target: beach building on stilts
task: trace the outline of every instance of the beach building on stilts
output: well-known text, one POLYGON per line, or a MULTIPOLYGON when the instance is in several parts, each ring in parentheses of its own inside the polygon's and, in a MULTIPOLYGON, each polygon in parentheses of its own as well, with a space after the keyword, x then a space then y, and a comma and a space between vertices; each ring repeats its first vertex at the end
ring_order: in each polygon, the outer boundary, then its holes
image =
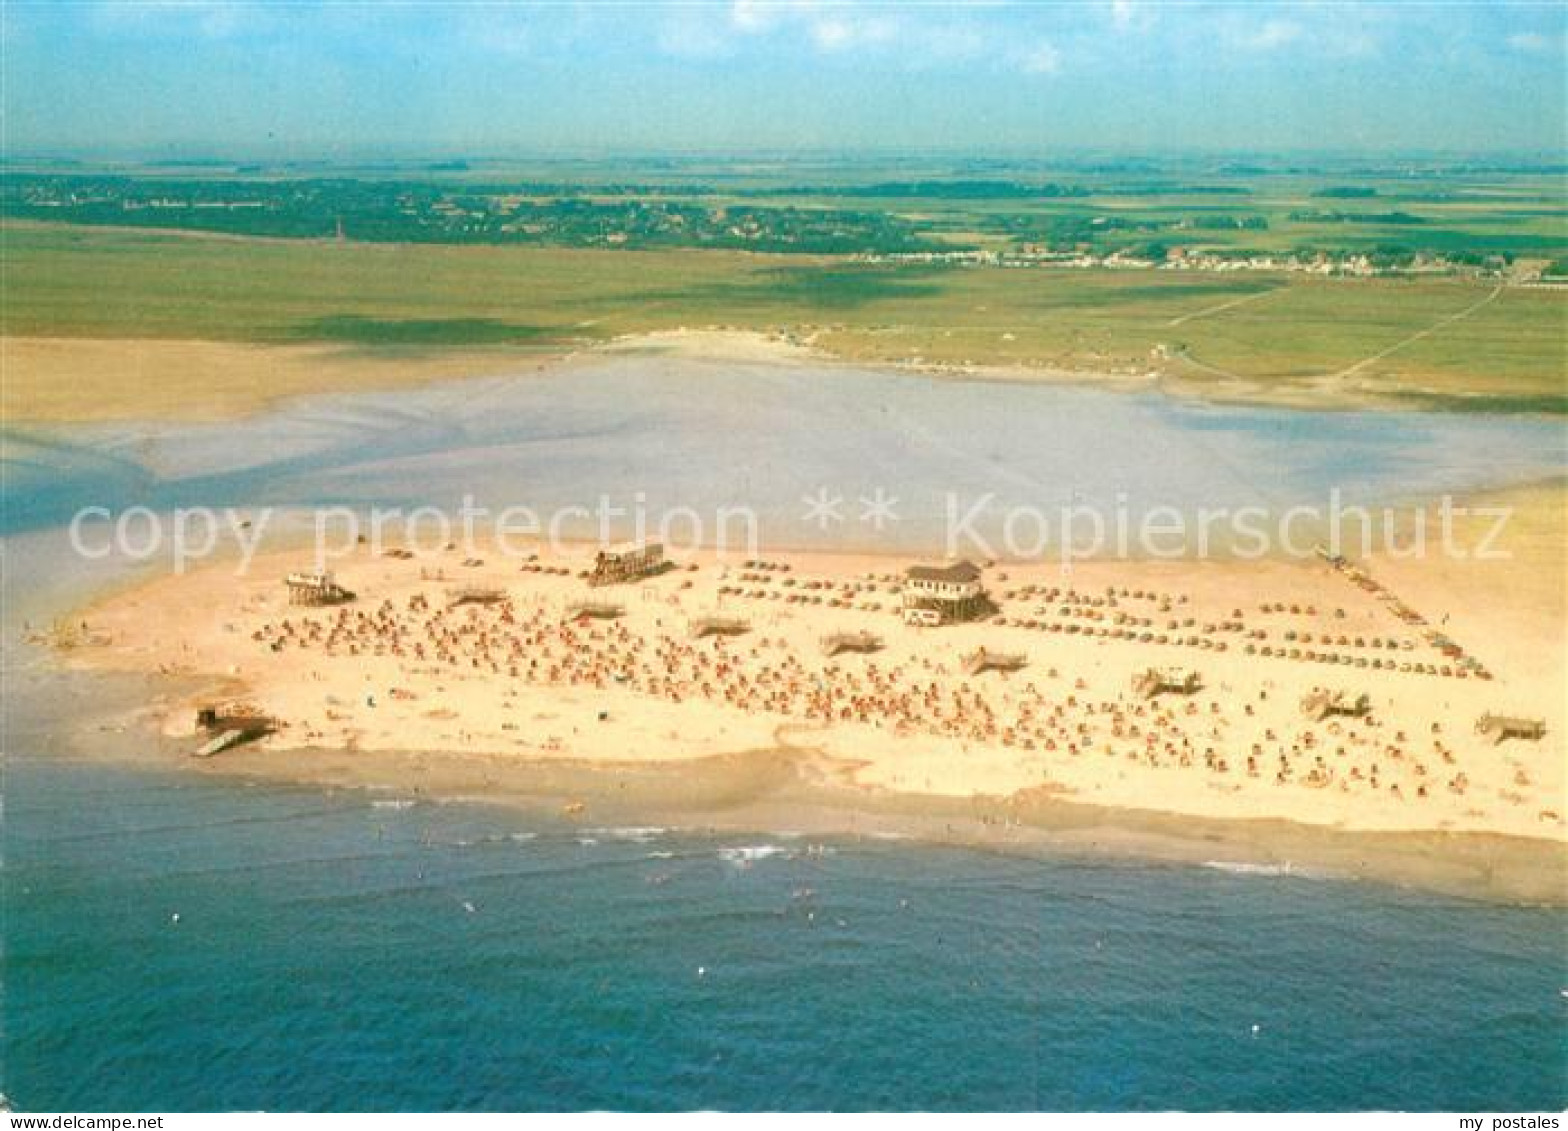
POLYGON ((1475 726, 1476 733, 1491 740, 1493 745, 1497 745, 1508 739, 1520 739, 1530 741, 1538 741, 1544 737, 1547 729, 1545 719, 1498 715, 1488 712, 1479 717, 1475 726))
POLYGON ((625 615, 625 606, 619 603, 599 600, 583 600, 571 602, 566 608, 564 620, 612 620, 625 615))
POLYGON ((451 607, 468 604, 479 605, 491 605, 500 603, 506 600, 508 596, 507 592, 503 587, 477 584, 471 584, 454 587, 447 591, 447 605, 451 607))
POLYGON ((1315 688, 1301 700, 1302 713, 1315 722, 1321 722, 1332 716, 1359 718, 1366 717, 1370 712, 1371 704, 1370 697, 1365 693, 1354 695, 1342 690, 1333 691, 1323 688, 1315 688))
POLYGON ((831 658, 845 652, 868 654, 879 651, 883 646, 882 637, 867 631, 839 632, 830 634, 821 638, 819 643, 823 655, 831 658))
POLYGON ((981 647, 962 657, 962 669, 967 676, 977 676, 988 671, 1009 672, 1021 670, 1027 663, 1027 657, 1024 653, 1001 652, 981 647))
POLYGON ((1200 674, 1190 670, 1150 667, 1132 676, 1131 689, 1140 699, 1149 700, 1162 694, 1192 695, 1203 686, 1200 674))
POLYGON ((326 606, 346 603, 354 600, 355 594, 337 583, 332 573, 324 571, 301 571, 288 573, 285 580, 290 605, 303 606, 326 606))
POLYGON ((907 625, 932 626, 970 621, 982 616, 989 608, 980 568, 969 561, 960 561, 940 566, 915 565, 906 569, 902 592, 903 619, 907 625))
POLYGON ((593 568, 587 579, 591 587, 630 582, 657 575, 670 567, 661 543, 629 543, 603 548, 597 553, 593 568))
POLYGON ((690 621, 688 635, 695 640, 710 636, 737 636, 750 631, 750 623, 744 618, 715 613, 695 617, 690 621))

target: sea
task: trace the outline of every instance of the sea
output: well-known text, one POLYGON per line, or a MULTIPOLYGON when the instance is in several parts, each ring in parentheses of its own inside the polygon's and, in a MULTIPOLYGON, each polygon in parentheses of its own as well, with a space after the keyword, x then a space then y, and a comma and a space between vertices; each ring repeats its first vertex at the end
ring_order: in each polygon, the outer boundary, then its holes
POLYGON ((681 396, 661 362, 574 372, 570 396, 546 376, 388 397, 314 399, 236 426, 129 426, 6 435, 3 733, 1 1090, 17 1111, 663 1109, 802 1110, 1560 1110, 1568 1106, 1568 911, 1472 901, 1227 857, 1181 865, 1112 857, 1028 855, 776 828, 595 827, 556 812, 430 800, 392 788, 343 790, 188 773, 148 756, 138 729, 88 725, 141 691, 60 672, 20 641, 21 625, 117 579, 61 552, 60 526, 74 505, 258 505, 443 498, 472 481, 523 483, 554 500, 583 485, 724 500, 742 478, 780 513, 822 477, 899 476, 909 494, 955 479, 971 488, 1101 497, 1132 486, 1245 499, 1257 483, 1287 501, 1342 481, 1368 497, 1562 471, 1561 425, 1527 418, 1275 413, 1106 398, 1074 389, 1020 389, 999 400, 901 376, 763 372, 744 395, 714 371, 705 396, 681 396), (743 462, 728 479, 711 474, 722 457, 743 462))
POLYGON ((18 1110, 1168 1110, 1560 1110, 1568 1105, 1568 1006, 1562 910, 1481 904, 1216 859, 1203 867, 1011 856, 898 841, 652 828, 591 828, 476 804, 437 804, 389 792, 323 790, 59 760, 40 748, 7 759, 4 840, 4 1090, 18 1110))

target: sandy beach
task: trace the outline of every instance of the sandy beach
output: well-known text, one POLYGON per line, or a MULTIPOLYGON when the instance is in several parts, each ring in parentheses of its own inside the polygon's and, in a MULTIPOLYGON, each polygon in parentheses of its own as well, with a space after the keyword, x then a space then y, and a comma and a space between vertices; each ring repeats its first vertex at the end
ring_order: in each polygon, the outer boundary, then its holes
MULTIPOLYGON (((995 612, 982 622, 914 628, 899 615, 906 558, 795 553, 746 562, 690 553, 663 575, 595 589, 584 583, 590 547, 522 562, 499 555, 374 556, 363 547, 333 565, 352 602, 324 608, 290 606, 282 578, 311 564, 303 552, 269 553, 242 578, 220 564, 109 596, 73 617, 57 642, 72 666, 147 676, 187 692, 161 695, 151 714, 176 757, 203 768, 350 784, 391 784, 446 796, 596 797, 595 811, 736 806, 812 788, 856 825, 939 835, 958 811, 1005 830, 1049 826, 1057 837, 1096 808, 1166 815, 1167 829, 1279 827, 1297 845, 1305 833, 1397 834, 1397 857, 1440 865, 1458 834, 1525 847, 1532 860, 1560 863, 1568 832, 1564 818, 1562 488, 1550 485, 1505 496, 1521 508, 1509 562, 1108 562, 990 565, 982 575, 995 612), (204 705, 276 718, 276 733, 204 760, 188 757, 204 740, 195 712, 204 705), (1544 721, 1544 738, 1497 740, 1475 729, 1489 712, 1544 721), (1151 667, 1196 685, 1146 695, 1137 682, 1151 667), (876 649, 825 654, 832 635, 868 634, 876 649), (1307 698, 1320 690, 1343 697, 1317 718, 1307 698), (976 670, 980 648, 1016 669, 976 670), (711 615, 724 631, 700 634, 711 615)), ((1548 865, 1522 887, 1552 899, 1562 870, 1548 865)))
MULTIPOLYGON (((491 546, 391 557, 362 548, 331 564, 354 601, 325 609, 290 606, 283 578, 312 566, 306 551, 268 551, 240 578, 227 560, 111 593, 41 633, 75 668, 147 679, 149 705, 131 725, 155 727, 162 756, 196 770, 584 808, 584 819, 758 821, 990 843, 1116 846, 1203 863, 1218 849, 1288 865, 1305 861, 1465 891, 1562 902, 1568 845, 1562 688, 1568 680, 1565 486, 1558 481, 1466 500, 1514 508, 1498 561, 1380 553, 1359 561, 1114 561, 982 563, 991 610, 974 623, 914 628, 900 616, 908 554, 777 549, 756 560, 677 552, 670 572, 632 584, 590 590, 583 579, 596 547, 578 544, 524 562, 491 546), (191 757, 214 733, 195 724, 200 706, 276 720, 273 733, 206 758, 191 757), (1544 723, 1544 737, 1497 740, 1476 726, 1488 714, 1544 723), (738 619, 740 632, 697 636, 693 625, 707 615, 738 619), (1144 694, 1137 685, 1151 670, 1194 683, 1144 694), (875 637, 875 648, 826 653, 832 635, 875 637), (613 617, 572 610, 587 599, 617 605, 613 617), (1006 663, 974 663, 982 649, 1006 663)), ((810 342, 725 330, 635 335, 540 366, 571 370, 607 353, 787 365, 825 362, 810 342)), ((1476 546, 1491 520, 1461 518, 1457 541, 1476 546)))

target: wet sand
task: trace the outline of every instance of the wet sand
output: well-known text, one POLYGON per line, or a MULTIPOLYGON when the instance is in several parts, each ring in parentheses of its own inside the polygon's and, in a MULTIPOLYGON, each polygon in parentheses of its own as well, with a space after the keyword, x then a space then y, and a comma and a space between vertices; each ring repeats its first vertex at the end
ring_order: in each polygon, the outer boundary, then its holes
POLYGON ((307 395, 401 390, 454 383, 482 374, 514 377, 624 356, 659 356, 742 365, 808 365, 829 371, 840 366, 947 381, 1054 385, 1120 392, 1157 392, 1179 399, 1216 404, 1314 410, 1408 410, 1411 404, 1400 388, 1382 388, 1371 382, 1321 381, 1309 384, 1240 378, 1197 377, 1166 367, 1131 373, 1002 364, 957 364, 892 362, 824 349, 817 339, 721 328, 660 331, 544 347, 360 347, 318 343, 281 345, 199 340, 44 338, 0 335, 0 358, 8 374, 0 400, 0 417, 13 427, 134 421, 223 422, 260 414, 292 398, 307 395))
POLYGON ((260 413, 289 398, 320 393, 411 388, 491 372, 528 372, 558 361, 566 349, 491 348, 439 349, 369 349, 327 344, 265 345, 200 340, 43 338, 0 336, 0 363, 7 374, 0 393, 0 417, 9 425, 76 424, 121 421, 222 421, 260 413))
MULTIPOLYGON (((1072 855, 1103 863, 1123 859, 1215 868, 1267 882, 1368 881, 1491 902, 1568 906, 1568 845, 1538 839, 1478 834, 1348 832, 1280 820, 1208 820, 1144 809, 1124 809, 1069 801, 1036 792, 1007 798, 984 795, 963 799, 855 788, 825 780, 798 751, 762 750, 685 761, 599 764, 569 759, 518 760, 456 752, 383 753, 373 757, 332 749, 243 747, 219 759, 192 760, 185 742, 158 733, 155 706, 136 717, 87 723, 66 745, 75 755, 179 770, 241 782, 248 780, 367 790, 379 798, 495 804, 553 820, 569 819, 585 830, 660 828, 812 838, 850 838, 942 844, 1014 854, 1072 855)), ((120 676, 112 679, 119 695, 151 703, 192 692, 188 682, 120 676)))

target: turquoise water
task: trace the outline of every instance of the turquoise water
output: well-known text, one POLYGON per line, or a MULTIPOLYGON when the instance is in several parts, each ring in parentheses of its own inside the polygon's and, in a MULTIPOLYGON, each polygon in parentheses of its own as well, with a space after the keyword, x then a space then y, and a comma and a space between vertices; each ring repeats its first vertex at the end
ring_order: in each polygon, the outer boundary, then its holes
POLYGON ((536 1108, 1559 1109, 1568 1103, 1562 912, 1465 904, 1376 886, 1191 868, 1019 858, 899 843, 647 830, 583 830, 539 817, 466 805, 399 805, 396 795, 247 785, 20 755, 7 768, 5 1090, 20 1109, 536 1108))

